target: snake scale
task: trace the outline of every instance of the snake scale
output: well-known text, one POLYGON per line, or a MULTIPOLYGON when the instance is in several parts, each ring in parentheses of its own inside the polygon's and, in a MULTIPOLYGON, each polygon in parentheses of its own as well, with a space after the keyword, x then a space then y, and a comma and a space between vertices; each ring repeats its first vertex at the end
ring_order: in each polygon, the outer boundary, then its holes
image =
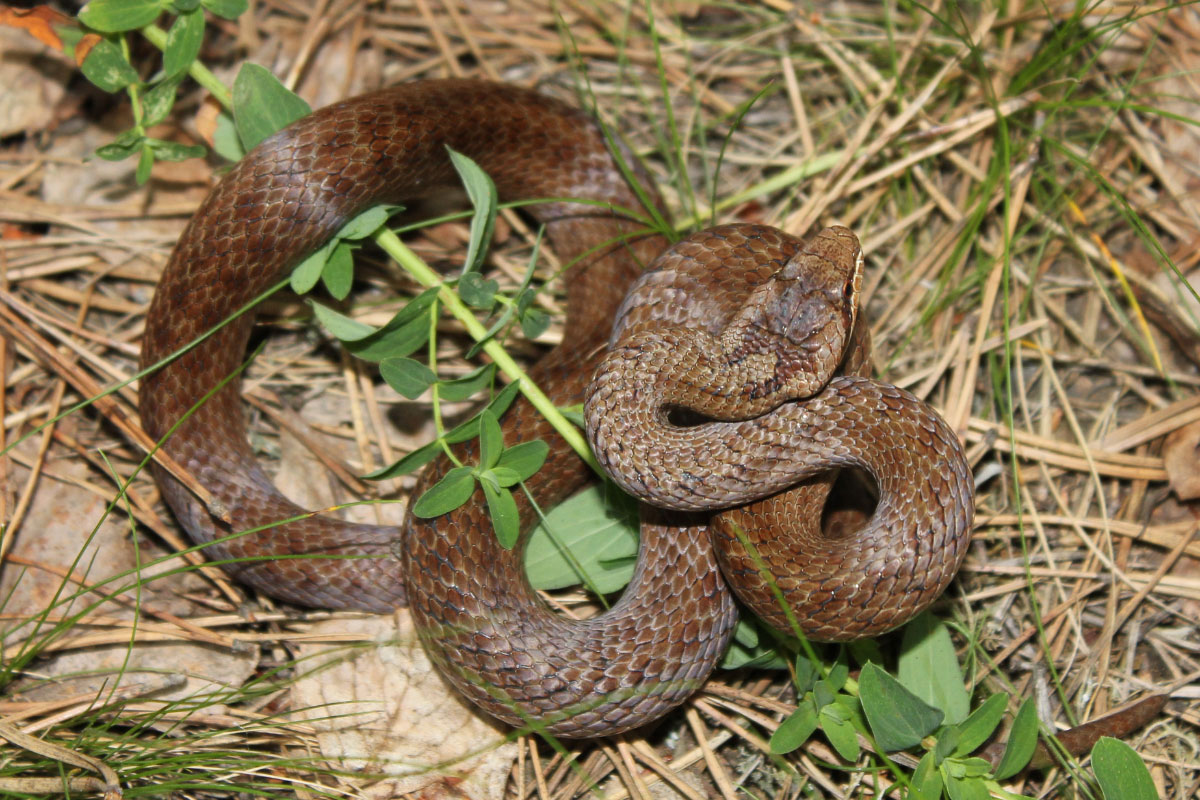
MULTIPOLYGON (((837 640, 880 633, 911 617, 943 591, 965 554, 973 512, 971 475, 956 437, 933 411, 907 392, 861 377, 863 357, 832 378, 844 346, 859 352, 854 305, 863 260, 853 233, 834 227, 805 244, 776 230, 754 225, 724 226, 685 239, 672 248, 631 217, 658 196, 636 166, 627 178, 615 164, 606 138, 588 114, 529 90, 472 80, 414 82, 319 109, 264 141, 220 180, 188 225, 169 260, 148 313, 141 364, 155 365, 211 331, 217 331, 143 379, 139 401, 143 426, 221 504, 222 521, 166 470, 154 470, 165 498, 190 536, 225 566, 239 581, 281 600, 311 606, 384 612, 408 605, 433 662, 468 698, 499 719, 566 737, 602 736, 635 728, 666 713, 702 684, 729 641, 737 612, 727 578, 744 602, 778 625, 793 617, 810 637, 837 640), (491 175, 502 199, 569 198, 596 202, 531 204, 567 272, 567 334, 529 373, 560 407, 584 401, 594 451, 622 487, 645 500, 638 567, 618 603, 598 617, 576 622, 551 611, 529 587, 518 546, 509 552, 496 543, 479 489, 464 507, 435 519, 409 519, 403 528, 368 526, 309 514, 281 497, 250 451, 236 378, 245 351, 254 316, 249 312, 220 327, 360 211, 379 203, 402 203, 458 185, 445 148, 467 154, 491 175), (831 468, 856 467, 873 477, 880 493, 875 513, 859 530, 826 532, 819 519, 831 468), (781 614, 775 588, 787 598, 793 614, 781 614)), ((548 461, 526 487, 540 507, 549 508, 590 481, 589 470, 529 405, 519 399, 502 420, 506 443, 542 439, 551 444, 548 461)), ((426 468, 415 491, 419 494, 453 466, 445 457, 426 468)), ((536 517, 524 494, 516 493, 524 529, 536 517)), ((472 447, 462 446, 459 459, 472 464, 472 447)))

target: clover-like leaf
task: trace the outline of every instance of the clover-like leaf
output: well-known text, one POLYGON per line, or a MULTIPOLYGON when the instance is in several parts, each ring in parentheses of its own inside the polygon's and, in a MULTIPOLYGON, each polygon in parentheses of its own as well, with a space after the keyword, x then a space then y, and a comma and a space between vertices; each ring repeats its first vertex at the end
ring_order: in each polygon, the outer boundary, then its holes
POLYGON ((994 771, 995 780, 1004 780, 1016 774, 1028 764, 1036 748, 1038 732, 1038 721, 1033 698, 1029 697, 1024 700, 1019 708, 1009 732, 1009 737, 1002 756, 994 771))
POLYGON ((202 0, 202 4, 216 15, 223 18, 231 20, 235 19, 245 12, 248 8, 248 0, 202 0))
POLYGON ((441 398, 446 401, 458 401, 465 400, 484 390, 494 381, 496 369, 495 365, 489 363, 481 366, 461 377, 453 380, 439 382, 439 393, 441 398))
POLYGON ((357 215, 338 231, 338 238, 346 240, 360 240, 373 235, 386 223, 390 215, 402 209, 402 206, 383 204, 368 209, 357 215))
POLYGON ((168 78, 180 77, 192 64, 200 53, 205 27, 205 18, 202 10, 196 8, 179 14, 169 29, 163 53, 163 71, 168 78))
POLYGON ((495 466, 499 468, 506 468, 511 470, 518 476, 517 480, 527 480, 535 474, 543 465, 548 455, 549 447, 547 443, 541 440, 520 443, 503 451, 495 466))
MULTIPOLYGON (((144 129, 156 125, 165 120, 174 104, 181 78, 177 77, 160 81, 148 90, 142 97, 142 110, 143 116, 141 122, 144 129)), ((204 149, 200 148, 203 155, 204 149)))
POLYGON ((468 248, 464 266, 464 275, 477 270, 482 263, 488 245, 490 241, 498 205, 498 195, 494 183, 484 170, 468 157, 448 148, 451 160, 458 173, 475 211, 470 228, 468 248))
POLYGON ((387 384, 403 396, 411 400, 415 399, 425 392, 436 379, 436 375, 427 365, 406 357, 384 359, 379 366, 381 375, 387 384))
POLYGON ((992 695, 963 721, 957 726, 961 734, 953 754, 960 756, 968 755, 989 739, 1002 720, 1008 698, 1008 694, 998 693, 992 695))
POLYGON ((475 484, 474 469, 468 466, 461 466, 452 469, 422 495, 412 507, 412 513, 419 518, 433 518, 457 509, 469 500, 474 491, 475 484))
POLYGON ((940 725, 943 719, 942 711, 928 705, 894 678, 875 665, 869 663, 863 667, 859 679, 860 699, 863 709, 879 747, 888 752, 905 749, 917 744, 940 725))
POLYGON ((90 28, 107 33, 117 33, 137 29, 155 21, 164 8, 158 0, 91 0, 78 14, 79 19, 90 28))
POLYGON ((1138 753, 1122 741, 1109 737, 1101 737, 1092 748, 1092 763, 1097 779, 1106 800, 1157 800, 1158 794, 1152 777, 1138 753))
POLYGON ((352 247, 343 241, 338 241, 332 250, 320 274, 322 282, 331 296, 339 300, 345 299, 349 294, 353 281, 354 265, 352 247))
POLYGON ((962 673, 948 629, 930 613, 926 612, 919 615, 904 628, 900 655, 898 661, 897 676, 901 684, 927 704, 941 710, 947 724, 957 724, 966 718, 970 710, 970 699, 965 689, 962 673))
POLYGON ((485 409, 480 415, 480 466, 486 470, 496 466, 501 456, 503 448, 503 435, 496 415, 489 409, 485 409))
POLYGON ((102 38, 92 46, 81 64, 81 70, 87 79, 103 90, 111 93, 119 91, 139 81, 139 75, 126 58, 120 47, 111 41, 102 38))
POLYGON ((243 145, 248 152, 269 136, 312 112, 308 103, 286 87, 267 69, 257 64, 244 63, 234 80, 233 93, 233 113, 236 126, 243 145))
POLYGON ((382 327, 377 330, 371 329, 365 334, 351 339, 336 333, 348 350, 363 360, 378 362, 385 358, 408 356, 427 341, 429 334, 431 309, 436 298, 437 288, 426 291, 411 300, 382 327))
POLYGON ((481 482, 497 540, 504 549, 509 550, 514 546, 519 536, 519 516, 514 497, 509 489, 496 487, 491 481, 485 480, 481 482))
POLYGON ((499 289, 499 285, 497 281, 489 279, 484 279, 478 272, 468 272, 459 280, 457 288, 459 296, 469 305, 481 309, 491 309, 495 302, 495 296, 499 289))
POLYGON ((847 761, 852 762, 857 759, 860 751, 856 732, 853 725, 850 721, 850 713, 837 702, 824 706, 818 713, 819 726, 840 756, 847 761))
POLYGON ((769 745, 772 753, 783 755, 794 751, 806 743, 818 726, 818 713, 811 700, 804 698, 799 703, 797 707, 779 726, 770 738, 769 745))

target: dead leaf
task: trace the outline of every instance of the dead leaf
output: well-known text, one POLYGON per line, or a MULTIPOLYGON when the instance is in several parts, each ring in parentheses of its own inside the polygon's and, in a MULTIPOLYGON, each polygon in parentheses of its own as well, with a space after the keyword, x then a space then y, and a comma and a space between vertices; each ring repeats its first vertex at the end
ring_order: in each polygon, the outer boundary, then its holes
POLYGON ((455 796, 475 800, 491 800, 502 797, 517 750, 500 725, 485 719, 440 677, 429 662, 406 610, 391 616, 329 620, 316 624, 309 633, 361 639, 366 645, 301 644, 299 666, 306 671, 294 683, 291 696, 295 714, 315 727, 321 753, 343 769, 385 773, 392 778, 372 788, 369 797, 388 797, 415 792, 443 781, 453 782, 455 796))
POLYGON ((1166 437, 1163 454, 1165 468, 1171 488, 1181 500, 1192 500, 1200 497, 1200 423, 1193 423, 1174 431, 1166 437))
POLYGON ((64 51, 64 44, 56 29, 65 26, 78 26, 74 19, 46 6, 40 6, 30 9, 19 9, 0 7, 0 25, 22 29, 47 46, 60 51, 64 51))
POLYGON ((67 60, 48 52, 45 47, 14 28, 0 26, 0 137, 4 137, 52 128, 57 118, 56 114, 65 94, 65 86, 75 70, 67 60))
MULTIPOLYGON (((182 595, 203 588, 202 579, 189 573, 164 575, 179 565, 173 558, 150 568, 144 565, 164 554, 139 532, 135 548, 128 519, 118 513, 105 516, 106 500, 77 485, 96 476, 79 460, 51 458, 54 477, 43 474, 11 551, 15 563, 7 564, 0 579, 0 596, 6 597, 5 612, 11 620, 0 633, 8 648, 30 635, 32 627, 21 622, 49 609, 50 619, 82 612, 93 602, 102 602, 55 641, 56 652, 46 654, 37 664, 37 674, 56 678, 37 682, 23 693, 27 699, 48 700, 102 690, 109 693, 131 686, 160 686, 162 675, 181 674, 187 678, 153 694, 156 700, 200 699, 204 694, 227 695, 251 676, 258 663, 257 647, 224 647, 205 642, 189 641, 187 633, 146 616, 158 630, 148 633, 146 621, 136 630, 122 622, 133 619, 139 605, 182 617, 196 610, 182 595), (103 593, 79 592, 82 584, 101 586, 103 593), (129 589, 136 576, 141 586, 129 589)), ((24 486, 27 473, 18 467, 12 475, 14 486, 24 486)), ((18 450, 32 454, 34 441, 18 450)))

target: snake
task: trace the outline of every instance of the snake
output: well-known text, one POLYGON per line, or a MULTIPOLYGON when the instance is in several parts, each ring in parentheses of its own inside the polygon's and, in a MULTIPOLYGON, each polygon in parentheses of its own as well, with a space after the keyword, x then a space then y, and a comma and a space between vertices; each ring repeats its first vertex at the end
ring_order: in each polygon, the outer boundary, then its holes
MULTIPOLYGON (((144 328, 139 408, 142 426, 167 457, 152 465, 162 495, 189 536, 238 581, 285 603, 385 613, 407 606, 432 663, 468 700, 503 722, 562 738, 590 738, 626 732, 658 719, 702 687, 730 642, 741 603, 786 631, 832 642, 883 633, 925 608, 947 587, 965 555, 974 509, 972 475, 957 436, 933 409, 913 395, 865 376, 864 327, 856 310, 864 256, 854 233, 834 226, 805 241, 764 225, 723 225, 671 243, 646 221, 664 213, 660 196, 636 157, 587 112, 529 88, 465 79, 415 81, 320 108, 260 142, 216 184, 183 230, 158 283, 144 328), (299 508, 275 488, 248 441, 239 381, 259 298, 360 212, 381 203, 408 205, 461 186, 447 150, 464 154, 488 172, 502 201, 543 200, 525 205, 565 268, 565 337, 526 374, 560 408, 584 404, 588 440, 617 485, 642 500, 638 562, 629 585, 608 611, 583 620, 558 614, 532 589, 521 560, 525 541, 537 516, 595 480, 595 474, 529 403, 519 397, 500 420, 505 444, 542 439, 550 446, 545 465, 515 493, 523 533, 511 550, 497 542, 480 487, 461 508, 427 520, 409 515, 402 527, 361 524, 299 508), (873 513, 860 526, 823 526, 821 508, 834 475, 846 469, 870 476, 878 492, 873 513), (190 489, 180 468, 208 495, 190 489)), ((412 497, 435 485, 455 464, 443 456, 422 470, 412 497)), ((479 461, 478 444, 467 442, 452 451, 462 465, 479 461)))

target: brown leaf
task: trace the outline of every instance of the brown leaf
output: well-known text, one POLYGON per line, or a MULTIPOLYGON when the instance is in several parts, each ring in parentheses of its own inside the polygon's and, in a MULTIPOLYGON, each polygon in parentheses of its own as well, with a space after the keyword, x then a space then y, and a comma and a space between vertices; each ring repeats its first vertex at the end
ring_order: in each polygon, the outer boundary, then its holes
POLYGON ((1163 451, 1164 465, 1171 487, 1181 501, 1191 500, 1200 497, 1200 421, 1176 430, 1167 435, 1163 451))
POLYGON ((23 29, 47 46, 60 51, 64 51, 64 43, 55 28, 76 25, 74 19, 46 6, 39 6, 28 10, 0 7, 0 25, 23 29))
POLYGON ((311 635, 343 639, 348 636, 369 644, 313 644, 300 646, 298 664, 306 670, 292 685, 292 703, 298 717, 305 718, 317 731, 318 744, 324 756, 345 769, 384 773, 392 778, 372 787, 371 796, 390 797, 420 791, 448 780, 454 783, 454 796, 466 800, 489 800, 502 797, 517 749, 502 727, 480 715, 433 669, 405 609, 393 616, 325 620, 308 631, 311 635))

